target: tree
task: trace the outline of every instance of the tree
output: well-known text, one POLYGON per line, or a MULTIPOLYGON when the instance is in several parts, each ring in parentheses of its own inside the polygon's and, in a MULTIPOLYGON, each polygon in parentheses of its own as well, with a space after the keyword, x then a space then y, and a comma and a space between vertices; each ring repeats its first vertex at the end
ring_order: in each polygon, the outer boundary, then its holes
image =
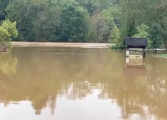
POLYGON ((74 1, 62 1, 60 4, 62 10, 61 12, 60 19, 61 23, 60 24, 56 29, 56 41, 75 42, 86 42, 87 40, 87 32, 89 28, 89 15, 87 11, 88 10, 86 10, 76 2, 74 1))
POLYGON ((152 20, 153 15, 152 17, 153 10, 151 3, 153 1, 147 0, 143 1, 133 0, 122 0, 119 5, 119 7, 121 14, 121 18, 122 28, 123 26, 126 33, 125 35, 129 37, 131 37, 136 34, 137 30, 136 31, 137 26, 141 26, 139 25, 144 24, 148 26, 149 27, 151 26, 147 25, 153 20, 149 21, 151 17, 152 20), (151 9, 150 11, 150 7, 151 5, 151 9), (151 11, 152 13, 150 13, 151 11))
POLYGON ((32 22, 33 24, 33 31, 35 39, 35 41, 41 41, 45 40, 50 41, 54 41, 57 37, 56 35, 57 27, 60 26, 61 21, 60 17, 61 19, 61 7, 57 1, 50 0, 46 5, 40 5, 41 9, 41 11, 38 11, 36 17, 37 18, 34 18, 32 22))
MULTIPOLYGON (((148 38, 149 36, 149 32, 148 34, 149 30, 149 27, 144 24, 141 24, 141 25, 137 27, 137 32, 134 36, 133 34, 133 37, 139 37, 140 39, 140 37, 144 38, 148 38)), ((148 40, 149 47, 151 47, 150 42, 150 40, 148 40)))
POLYGON ((45 0, 40 1, 38 0, 30 0, 26 1, 20 0, 12 0, 8 6, 7 6, 6 10, 7 14, 6 18, 10 19, 12 21, 16 21, 17 23, 17 28, 19 32, 18 39, 19 40, 25 40, 34 41, 35 35, 34 36, 33 26, 33 22, 35 19, 38 12, 39 11, 43 10, 43 6, 45 5, 45 0))
POLYGON ((149 27, 144 24, 142 24, 142 25, 137 27, 137 33, 132 37, 146 37, 147 38, 149 36, 148 31, 149 28, 147 28, 149 27))
POLYGON ((99 12, 105 9, 108 9, 114 5, 118 4, 118 1, 120 0, 74 0, 77 2, 86 9, 87 9, 91 17, 95 12, 99 11, 99 12))
POLYGON ((110 36, 111 40, 111 42, 116 44, 119 45, 120 44, 119 40, 120 42, 120 31, 117 26, 115 26, 110 36))
POLYGON ((114 21, 113 23, 113 18, 109 10, 104 10, 99 13, 98 12, 94 14, 91 18, 91 30, 93 31, 92 34, 94 37, 94 42, 109 42, 110 40, 110 36, 115 26, 114 21))
POLYGON ((3 21, 0 27, 0 44, 3 44, 8 46, 9 45, 11 44, 9 43, 12 39, 13 38, 17 37, 18 36, 18 32, 16 28, 16 22, 13 22, 13 23, 8 19, 4 21, 3 21))
POLYGON ((160 25, 163 30, 162 39, 164 45, 167 49, 167 0, 146 0, 142 1, 134 0, 75 0, 30 0, 26 1, 20 0, 0 0, 0 22, 8 17, 12 22, 15 21, 17 22, 18 35, 17 39, 12 39, 15 40, 40 41, 44 41, 45 40, 49 41, 86 42, 110 42, 111 34, 113 34, 112 30, 119 29, 120 37, 119 41, 122 45, 124 37, 141 36, 147 36, 143 25, 146 25, 149 29, 152 25, 152 23, 156 23, 160 25), (117 28, 114 28, 116 24, 117 28))
POLYGON ((156 52, 156 48, 157 48, 161 45, 162 41, 162 37, 163 39, 162 35, 163 31, 160 25, 156 23, 155 24, 154 22, 150 28, 149 33, 150 43, 151 47, 155 50, 153 51, 156 52))
POLYGON ((149 8, 147 13, 147 17, 149 18, 146 19, 149 24, 150 28, 152 25, 152 23, 160 24, 159 25, 161 28, 163 32, 162 36, 162 40, 165 48, 167 49, 167 31, 166 33, 167 29, 167 18, 166 20, 167 14, 167 1, 165 0, 158 0, 160 1, 154 0, 150 0, 150 5, 148 6, 151 6, 147 8, 149 8))
POLYGON ((0 22, 4 20, 5 20, 6 15, 6 11, 5 11, 7 4, 8 6, 9 0, 0 0, 0 22))

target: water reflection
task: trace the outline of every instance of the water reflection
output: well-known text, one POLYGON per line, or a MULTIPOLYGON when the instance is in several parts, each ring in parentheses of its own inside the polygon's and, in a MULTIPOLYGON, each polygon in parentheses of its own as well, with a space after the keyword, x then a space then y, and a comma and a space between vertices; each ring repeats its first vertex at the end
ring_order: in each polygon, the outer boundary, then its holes
POLYGON ((124 69, 124 75, 127 76, 146 76, 147 75, 147 71, 145 66, 144 59, 143 57, 139 58, 130 57, 126 57, 126 65, 124 69))
POLYGON ((0 80, 0 103, 5 101, 6 96, 7 94, 7 90, 6 86, 3 81, 0 80))
POLYGON ((17 58, 12 56, 11 53, 10 49, 9 51, 8 51, 4 53, 1 52, 0 55, 0 69, 1 73, 5 74, 9 76, 9 75, 14 74, 16 73, 17 59, 17 58))
POLYGON ((0 116, 3 120, 7 120, 11 119, 11 116, 17 118, 17 120, 27 119, 38 120, 38 115, 41 119, 58 120, 87 120, 91 119, 100 120, 112 120, 110 119, 119 120, 131 119, 148 120, 154 118, 154 120, 163 119, 167 119, 166 110, 167 112, 167 105, 166 101, 167 97, 167 84, 166 65, 167 63, 165 59, 154 59, 151 57, 147 56, 143 62, 137 65, 143 65, 145 68, 144 77, 136 76, 127 76, 122 70, 125 65, 128 70, 130 66, 135 64, 126 64, 124 54, 125 53, 105 50, 91 49, 67 49, 63 48, 56 49, 52 48, 45 50, 34 48, 13 48, 11 55, 15 58, 17 58, 18 62, 16 69, 16 74, 12 74, 12 77, 7 77, 4 73, 0 76, 7 88, 8 92, 3 102, 6 106, 2 107, 0 103, 0 116), (61 52, 66 54, 55 54, 61 52), (22 115, 18 113, 22 111, 22 115), (76 53, 74 54, 67 54, 68 53, 76 53), (49 53, 56 53, 54 54, 47 54, 49 53))
MULTIPOLYGON (((6 76, 10 77, 14 74, 16 73, 17 59, 17 58, 12 56, 11 54, 11 50, 6 51, 8 52, 0 52, 0 76, 3 76, 3 74, 8 75, 6 76)), ((0 77, 0 102, 4 102, 6 98, 7 92, 7 88, 4 81, 3 77, 0 77)))

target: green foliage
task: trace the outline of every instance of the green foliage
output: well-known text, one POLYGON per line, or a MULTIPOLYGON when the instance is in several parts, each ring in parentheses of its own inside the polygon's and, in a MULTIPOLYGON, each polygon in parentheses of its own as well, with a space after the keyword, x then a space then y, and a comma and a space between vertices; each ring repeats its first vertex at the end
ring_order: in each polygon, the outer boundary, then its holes
POLYGON ((72 41, 75 42, 86 42, 86 37, 89 25, 88 23, 89 17, 89 15, 87 11, 76 2, 72 1, 65 1, 67 2, 62 2, 61 5, 62 10, 60 16, 61 23, 60 24, 57 28, 56 34, 57 38, 57 41, 63 41, 61 40, 68 42, 72 41))
MULTIPOLYGON (((141 29, 140 33, 139 34, 139 29, 138 29, 142 24, 148 26, 149 30, 152 26, 152 23, 155 23, 160 25, 162 30, 164 31, 167 31, 166 23, 167 23, 166 17, 167 17, 166 11, 167 9, 167 1, 165 0, 158 1, 156 0, 147 0, 143 1, 133 0, 122 0, 120 4, 119 3, 121 14, 121 18, 122 28, 123 28, 125 32, 123 32, 121 36, 128 37, 134 36, 138 37, 143 36, 147 36, 147 32, 141 32, 142 31, 146 31, 141 29)), ((163 43, 167 48, 167 39, 166 35, 163 35, 163 43)), ((156 37, 155 39, 157 40, 156 37)), ((165 33, 167 32, 163 32, 165 33)))
POLYGON ((118 46, 120 39, 120 32, 117 26, 116 25, 113 29, 112 33, 110 35, 111 42, 117 44, 118 46))
POLYGON ((92 32, 93 30, 92 34, 94 42, 109 42, 110 40, 110 36, 113 30, 115 25, 113 21, 113 16, 112 18, 111 14, 109 10, 104 10, 99 13, 98 12, 94 14, 91 18, 91 25, 90 27, 92 32))
POLYGON ((5 11, 6 7, 8 4, 9 0, 0 0, 0 22, 4 20, 5 20, 6 12, 5 11))
POLYGON ((152 47, 151 42, 149 38, 149 27, 144 24, 141 24, 141 25, 137 27, 137 32, 134 36, 133 34, 133 37, 142 38, 148 38, 148 46, 149 48, 152 47))
POLYGON ((132 37, 143 37, 147 38, 149 36, 148 31, 149 28, 147 28, 149 27, 143 24, 142 25, 137 27, 137 33, 132 37))
MULTIPOLYGON (((113 42, 119 45, 119 46, 123 46, 123 41, 124 37, 148 37, 148 31, 152 26, 152 22, 160 25, 163 32, 162 37, 162 43, 167 48, 167 11, 167 0, 161 0, 160 1, 154 0, 146 0, 144 1, 132 0, 72 0, 27 0, 29 1, 17 0, 0 0, 0 22, 6 18, 12 21, 16 21, 17 25, 18 33, 19 33, 17 39, 11 39, 15 40, 38 41, 73 42, 113 42)), ((1 29, 2 33, 7 35, 5 31, 1 29)))
POLYGON ((110 49, 115 50, 125 50, 125 47, 122 45, 114 45, 110 47, 112 48, 110 49))
POLYGON ((120 21, 121 16, 120 18, 121 14, 119 13, 121 13, 118 6, 119 5, 115 5, 111 7, 107 10, 109 10, 111 15, 113 18, 114 23, 116 24, 119 29, 121 26, 121 19, 120 21))
POLYGON ((7 40, 8 43, 10 36, 10 35, 7 30, 5 30, 1 25, 0 28, 0 44, 5 44, 7 40))
POLYGON ((87 11, 81 6, 76 2, 72 0, 69 1, 63 0, 62 1, 54 0, 39 1, 35 0, 31 1, 13 0, 8 6, 6 10, 8 14, 7 17, 13 21, 19 21, 17 22, 17 26, 19 33, 19 39, 22 39, 30 41, 45 41, 43 40, 52 41, 67 41, 67 42, 72 40, 74 42, 82 41, 86 41, 86 38, 89 24, 88 19, 89 21, 89 15, 87 11))
POLYGON ((18 33, 16 27, 16 22, 13 22, 13 23, 8 19, 4 21, 3 22, 1 26, 3 26, 1 27, 8 31, 9 35, 12 37, 17 37, 18 35, 18 33))
POLYGON ((30 0, 26 1, 20 0, 12 0, 9 5, 8 5, 6 9, 7 15, 6 17, 12 21, 16 21, 17 23, 17 27, 19 34, 17 41, 18 40, 26 40, 33 41, 35 38, 34 32, 33 31, 33 27, 34 29, 33 23, 35 20, 37 16, 37 13, 40 12, 41 12, 41 9, 42 11, 45 5, 43 2, 44 1, 39 2, 36 0, 30 0))
POLYGON ((76 2, 77 2, 82 6, 87 9, 90 15, 91 16, 98 11, 98 12, 104 10, 104 9, 108 9, 112 6, 113 6, 114 3, 115 5, 117 0, 76 0, 76 2))
POLYGON ((6 19, 8 20, 3 21, 0 27, 0 44, 7 45, 7 46, 10 45, 9 43, 12 39, 13 38, 18 36, 18 33, 16 27, 16 22, 13 22, 13 24, 10 20, 6 19))
POLYGON ((36 18, 34 18, 33 22, 32 20, 33 28, 33 32, 35 39, 35 41, 50 41, 56 39, 56 34, 54 33, 58 30, 55 29, 60 25, 61 21, 61 17, 60 19, 61 13, 61 8, 58 3, 51 0, 49 3, 50 4, 44 5, 44 4, 40 6, 42 10, 37 12, 36 18))
POLYGON ((150 26, 149 35, 151 47, 153 47, 155 49, 159 47, 161 45, 162 41, 162 35, 163 31, 160 25, 156 23, 153 23, 151 27, 150 26))
POLYGON ((53 41, 76 42, 106 42, 110 41, 110 34, 112 31, 114 24, 119 25, 118 12, 117 7, 112 5, 118 3, 114 0, 113 1, 105 0, 98 0, 100 1, 92 0, 61 0, 63 1, 55 0, 41 0, 43 1, 35 0, 26 1, 18 0, 11 0, 6 9, 7 16, 6 17, 13 21, 17 21, 17 27, 19 34, 16 40, 39 41, 53 41), (109 7, 114 6, 111 8, 109 7))
MULTIPOLYGON (((149 38, 149 32, 149 27, 144 24, 141 24, 141 25, 137 27, 137 32, 134 36, 133 34, 133 37, 142 38, 149 38)), ((151 47, 151 43, 150 39, 148 39, 148 47, 151 47)))

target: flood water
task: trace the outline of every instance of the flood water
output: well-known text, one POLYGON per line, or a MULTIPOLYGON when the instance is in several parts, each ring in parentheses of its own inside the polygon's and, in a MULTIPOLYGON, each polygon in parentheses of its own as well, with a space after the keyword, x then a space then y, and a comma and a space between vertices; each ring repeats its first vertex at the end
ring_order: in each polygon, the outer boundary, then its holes
POLYGON ((167 120, 167 60, 158 58, 153 58, 150 53, 146 54, 146 58, 144 60, 144 68, 133 66, 133 69, 128 71, 126 64, 125 52, 113 51, 105 49, 58 48, 13 48, 11 52, 5 53, 0 53, 0 120, 167 120))

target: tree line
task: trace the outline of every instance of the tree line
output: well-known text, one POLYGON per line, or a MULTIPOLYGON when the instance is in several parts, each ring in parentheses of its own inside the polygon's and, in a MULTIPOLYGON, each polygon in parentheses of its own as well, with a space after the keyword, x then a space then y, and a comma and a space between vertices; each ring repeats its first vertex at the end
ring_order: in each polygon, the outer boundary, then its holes
POLYGON ((16 22, 16 27, 18 31, 18 35, 16 38, 12 38, 13 40, 22 41, 44 41, 67 42, 110 42, 115 43, 120 46, 122 45, 124 37, 149 37, 149 45, 155 48, 161 45, 167 46, 167 7, 167 0, 140 0, 142 1, 134 0, 75 0, 31 0, 27 1, 19 0, 0 0, 0 22, 8 19, 12 22, 16 22))

